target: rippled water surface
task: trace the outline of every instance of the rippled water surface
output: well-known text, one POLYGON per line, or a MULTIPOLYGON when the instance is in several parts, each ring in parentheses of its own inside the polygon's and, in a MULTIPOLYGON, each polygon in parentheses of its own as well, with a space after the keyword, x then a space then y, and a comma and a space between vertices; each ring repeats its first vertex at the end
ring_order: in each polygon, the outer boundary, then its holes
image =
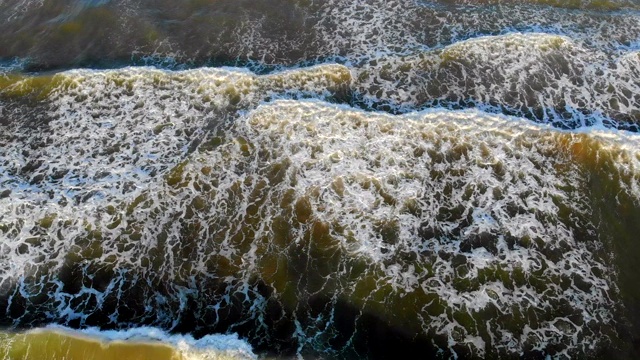
POLYGON ((640 3, 636 0, 427 1, 409 0, 194 0, 174 1, 152 0, 0 0, 0 355, 7 359, 112 359, 395 358, 413 349, 428 358, 637 358, 640 354, 640 116, 640 3))

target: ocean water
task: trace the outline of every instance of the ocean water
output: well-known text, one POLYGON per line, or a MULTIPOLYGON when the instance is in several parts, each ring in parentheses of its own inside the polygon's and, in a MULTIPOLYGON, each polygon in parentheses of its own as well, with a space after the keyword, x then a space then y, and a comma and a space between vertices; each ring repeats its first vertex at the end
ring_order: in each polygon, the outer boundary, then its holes
POLYGON ((7 359, 316 359, 399 358, 411 350, 425 358, 632 359, 640 356, 640 83, 640 3, 636 0, 425 1, 417 0, 139 0, 0 0, 0 357, 7 359))

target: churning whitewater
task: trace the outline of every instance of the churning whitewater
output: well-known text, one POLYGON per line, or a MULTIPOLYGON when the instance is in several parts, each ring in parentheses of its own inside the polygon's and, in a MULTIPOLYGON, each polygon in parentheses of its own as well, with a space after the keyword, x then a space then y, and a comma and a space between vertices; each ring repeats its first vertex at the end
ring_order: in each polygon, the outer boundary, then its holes
POLYGON ((635 358, 640 326, 640 283, 637 262, 640 249, 640 4, 635 1, 291 1, 24 1, 0 1, 0 161, 0 356, 7 359, 127 356, 158 359, 353 358, 389 358, 413 349, 428 358, 635 358))

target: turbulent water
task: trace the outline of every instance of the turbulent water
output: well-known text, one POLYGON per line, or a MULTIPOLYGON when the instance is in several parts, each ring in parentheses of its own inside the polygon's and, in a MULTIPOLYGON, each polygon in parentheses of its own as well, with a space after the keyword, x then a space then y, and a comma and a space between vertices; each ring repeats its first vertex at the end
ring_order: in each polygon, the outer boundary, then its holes
POLYGON ((427 358, 637 358, 640 354, 640 46, 640 4, 637 0, 441 1, 397 0, 178 0, 0 0, 0 327, 0 357, 7 359, 112 359, 395 358, 413 349, 427 358))

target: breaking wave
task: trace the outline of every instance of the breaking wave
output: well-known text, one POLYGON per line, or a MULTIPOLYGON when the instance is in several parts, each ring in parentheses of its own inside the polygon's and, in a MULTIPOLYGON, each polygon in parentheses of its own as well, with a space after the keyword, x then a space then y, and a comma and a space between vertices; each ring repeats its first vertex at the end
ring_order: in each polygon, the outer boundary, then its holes
POLYGON ((0 324, 9 330, 0 334, 0 353, 6 358, 27 357, 33 347, 46 341, 54 359, 80 351, 135 352, 170 358, 265 357, 393 358, 401 348, 440 358, 505 358, 522 357, 633 358, 640 326, 640 289, 636 274, 640 209, 640 11, 636 1, 491 1, 345 0, 192 1, 0 1, 0 223, 0 324))
POLYGON ((47 116, 33 137, 28 118, 17 117, 7 123, 1 160, 4 190, 0 228, 6 239, 2 246, 2 306, 7 326, 31 326, 54 321, 73 327, 104 326, 124 328, 148 325, 194 333, 237 332, 257 348, 311 355, 355 356, 374 352, 372 324, 388 327, 384 336, 401 327, 422 348, 457 356, 503 356, 536 351, 573 356, 597 353, 615 344, 620 308, 612 252, 618 240, 607 236, 616 223, 604 213, 611 204, 603 189, 617 193, 615 204, 638 214, 638 136, 610 130, 565 132, 515 119, 476 111, 429 111, 398 116, 369 113, 340 105, 298 100, 259 101, 275 97, 325 96, 334 100, 352 81, 345 67, 329 65, 264 76, 234 70, 208 69, 172 72, 135 68, 105 71, 74 71, 45 78, 20 79, 4 88, 8 100, 26 91, 47 116))

